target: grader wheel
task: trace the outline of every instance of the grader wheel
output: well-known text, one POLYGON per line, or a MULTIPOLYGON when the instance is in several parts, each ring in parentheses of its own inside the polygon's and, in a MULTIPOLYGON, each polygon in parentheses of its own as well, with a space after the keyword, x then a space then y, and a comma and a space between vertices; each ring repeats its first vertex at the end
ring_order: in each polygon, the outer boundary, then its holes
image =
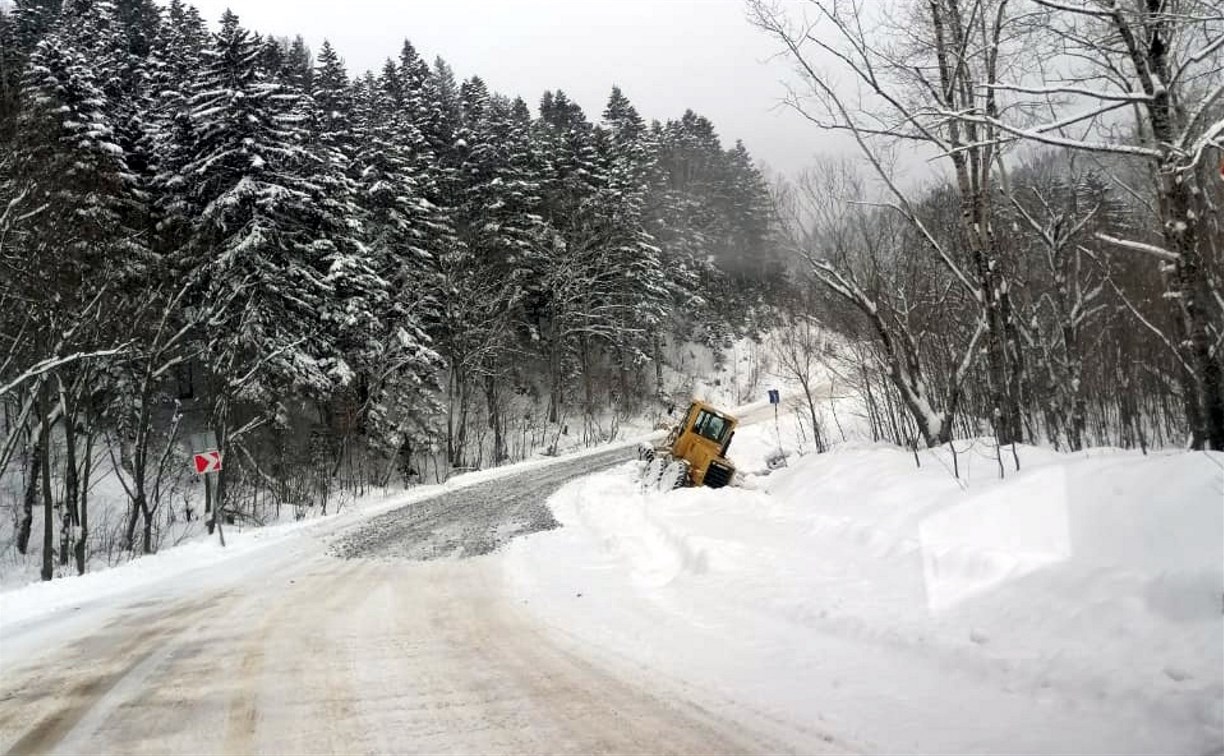
POLYGON ((637 452, 639 461, 652 462, 656 453, 654 446, 647 443, 640 443, 637 448, 637 452))
POLYGON ((640 481, 642 489, 652 488, 661 491, 666 491, 690 485, 690 466, 687 460, 674 458, 670 452, 643 444, 637 448, 640 464, 640 481))
POLYGON ((672 462, 672 457, 668 452, 662 451, 657 451, 645 466, 642 474, 641 483, 643 489, 652 488, 658 489, 668 466, 672 462))
POLYGON ((664 491, 688 486, 690 482, 690 466, 687 460, 681 459, 675 459, 668 464, 660 477, 658 485, 659 489, 664 491))

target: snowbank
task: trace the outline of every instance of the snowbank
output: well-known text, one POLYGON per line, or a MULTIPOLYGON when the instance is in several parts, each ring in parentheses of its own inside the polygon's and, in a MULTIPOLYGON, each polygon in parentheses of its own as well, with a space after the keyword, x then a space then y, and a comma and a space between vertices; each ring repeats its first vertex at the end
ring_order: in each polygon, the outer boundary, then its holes
MULTIPOLYGON (((888 447, 846 443, 828 454, 804 457, 767 477, 748 477, 752 489, 684 490, 662 494, 639 490, 633 464, 565 487, 550 503, 564 528, 513 543, 505 560, 510 588, 553 629, 616 660, 651 667, 734 716, 757 710, 766 722, 783 722, 799 747, 835 736, 850 748, 895 752, 1208 752, 1224 746, 1224 620, 1224 454, 1182 453, 1146 456, 1113 450, 1071 456, 1022 446, 1018 473, 1006 455, 1007 479, 1000 481, 994 452, 984 442, 959 454, 961 480, 954 479, 948 450, 913 454, 888 447)), ((756 468, 775 431, 768 425, 742 429, 732 449, 742 469, 756 468)))

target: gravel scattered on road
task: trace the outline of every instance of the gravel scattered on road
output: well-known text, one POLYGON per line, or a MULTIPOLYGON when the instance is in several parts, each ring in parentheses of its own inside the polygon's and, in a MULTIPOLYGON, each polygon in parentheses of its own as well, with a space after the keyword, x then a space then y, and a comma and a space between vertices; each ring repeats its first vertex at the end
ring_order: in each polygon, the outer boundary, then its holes
POLYGON ((633 448, 618 448, 607 452, 524 472, 517 475, 446 493, 410 504, 374 518, 338 540, 330 551, 341 558, 397 558, 413 560, 472 557, 490 553, 516 537, 559 527, 546 503, 548 497, 570 480, 605 469, 633 458, 633 448))

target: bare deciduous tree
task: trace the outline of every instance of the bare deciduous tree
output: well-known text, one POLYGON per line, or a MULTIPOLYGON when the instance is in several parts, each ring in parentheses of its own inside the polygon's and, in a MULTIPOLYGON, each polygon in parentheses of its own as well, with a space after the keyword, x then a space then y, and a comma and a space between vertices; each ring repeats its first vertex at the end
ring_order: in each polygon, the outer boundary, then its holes
POLYGON ((1224 14, 1214 0, 1031 0, 1031 12, 1043 21, 1024 37, 1037 59, 1046 61, 1039 83, 1019 75, 976 83, 979 96, 1007 98, 1007 110, 945 106, 941 114, 966 126, 992 130, 978 138, 980 142, 1018 140, 1072 150, 1146 161, 1161 225, 1156 235, 1124 238, 1099 233, 1097 238, 1115 247, 1155 258, 1165 275, 1167 300, 1175 311, 1173 338, 1185 367, 1180 376, 1191 446, 1224 449, 1224 372, 1220 341, 1224 336, 1224 302, 1219 271, 1224 264, 1219 232, 1221 193, 1209 155, 1224 148, 1224 14))
POLYGON ((823 433, 819 407, 824 401, 817 393, 817 373, 830 350, 825 331, 812 317, 800 314, 785 317, 775 335, 772 352, 778 367, 789 377, 797 381, 801 387, 812 425, 814 442, 817 450, 822 453, 828 448, 823 433))
MULTIPOLYGON (((1012 285, 1000 255, 994 224, 994 167, 1000 145, 999 128, 990 120, 962 122, 947 113, 980 112, 997 115, 1001 106, 993 88, 1001 74, 1017 67, 1016 21, 1008 15, 1008 0, 941 0, 884 8, 856 0, 806 0, 794 14, 768 0, 749 0, 750 18, 783 45, 806 88, 791 91, 786 102, 821 129, 850 136, 882 185, 888 205, 916 231, 922 243, 980 307, 989 379, 990 412, 999 441, 1006 443, 1023 437, 1021 414, 1024 379, 1023 350, 1011 298, 1012 285), (946 158, 957 193, 959 214, 956 244, 927 224, 887 158, 897 146, 946 158)), ((854 293, 854 282, 842 272, 835 291, 854 293)), ((906 348, 896 344, 891 349, 901 354, 906 348)))

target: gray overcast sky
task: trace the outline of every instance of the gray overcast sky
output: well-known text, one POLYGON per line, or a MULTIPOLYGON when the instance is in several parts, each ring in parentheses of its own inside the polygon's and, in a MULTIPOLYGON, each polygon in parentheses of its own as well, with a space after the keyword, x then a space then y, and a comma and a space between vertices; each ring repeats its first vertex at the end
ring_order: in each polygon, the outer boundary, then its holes
POLYGON ((792 173, 807 163, 829 138, 777 103, 785 91, 780 81, 790 76, 787 62, 767 60, 775 50, 773 42, 746 21, 743 0, 303 0, 195 0, 194 4, 213 25, 227 6, 239 15, 245 27, 282 37, 301 33, 315 51, 326 37, 346 60, 351 74, 380 67, 385 57, 398 55, 402 40, 407 37, 428 61, 441 54, 461 78, 479 74, 496 92, 521 96, 534 107, 544 90, 561 88, 581 105, 592 120, 598 120, 613 82, 619 85, 645 118, 666 120, 690 108, 712 119, 726 147, 742 138, 753 155, 776 172, 792 173))

